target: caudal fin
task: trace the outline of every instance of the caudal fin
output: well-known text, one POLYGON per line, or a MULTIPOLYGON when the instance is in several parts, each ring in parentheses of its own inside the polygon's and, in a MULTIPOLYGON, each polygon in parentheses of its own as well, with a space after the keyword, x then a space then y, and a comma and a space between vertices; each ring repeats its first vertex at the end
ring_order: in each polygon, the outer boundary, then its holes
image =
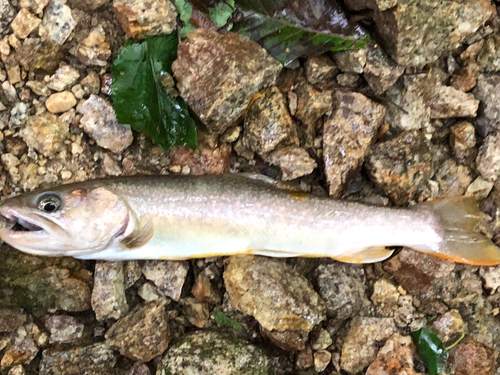
POLYGON ((481 218, 481 214, 476 199, 471 197, 454 197, 452 198, 440 199, 427 202, 416 206, 417 209, 424 209, 429 210, 437 216, 442 230, 444 241, 440 245, 439 252, 433 252, 432 255, 448 259, 453 261, 467 264, 488 266, 500 264, 500 249, 487 237, 478 230, 478 225, 481 218))

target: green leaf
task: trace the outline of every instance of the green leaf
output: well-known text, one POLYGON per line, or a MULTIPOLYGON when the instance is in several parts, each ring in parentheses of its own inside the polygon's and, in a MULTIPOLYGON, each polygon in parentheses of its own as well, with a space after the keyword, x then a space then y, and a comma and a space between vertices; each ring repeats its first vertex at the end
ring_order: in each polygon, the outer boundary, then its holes
POLYGON ((192 148, 196 148, 196 129, 195 122, 189 115, 186 103, 173 89, 173 80, 171 76, 171 66, 176 57, 178 40, 176 33, 168 35, 148 38, 143 43, 135 43, 128 41, 119 51, 112 70, 113 82, 111 86, 113 103, 118 122, 128 124, 135 130, 146 133, 155 142, 166 150, 175 145, 186 145, 192 148), (168 81, 172 82, 172 88, 168 89, 163 84, 168 81))
POLYGON ((428 368, 431 375, 437 375, 444 369, 448 357, 448 353, 440 339, 428 328, 422 328, 411 333, 413 339, 417 347, 420 356, 427 368, 428 368))
POLYGON ((327 51, 339 51, 363 48, 369 41, 369 36, 357 25, 349 21, 337 3, 326 0, 296 0, 292 3, 287 0, 276 0, 272 1, 260 0, 236 0, 244 19, 235 26, 235 31, 247 36, 262 45, 274 58, 287 65, 299 57, 321 54, 327 51))
POLYGON ((214 318, 216 323, 220 326, 225 326, 230 328, 234 330, 242 330, 243 328, 242 326, 237 320, 229 318, 228 316, 221 311, 216 311, 214 314, 214 318))
POLYGON ((233 13, 235 10, 235 5, 234 0, 226 0, 222 1, 212 8, 209 8, 209 13, 210 17, 216 26, 220 28, 226 26, 233 13))
POLYGON ((189 1, 185 0, 175 0, 174 4, 181 20, 184 23, 178 34, 183 38, 192 30, 197 29, 190 21, 192 17, 193 9, 193 5, 189 1))

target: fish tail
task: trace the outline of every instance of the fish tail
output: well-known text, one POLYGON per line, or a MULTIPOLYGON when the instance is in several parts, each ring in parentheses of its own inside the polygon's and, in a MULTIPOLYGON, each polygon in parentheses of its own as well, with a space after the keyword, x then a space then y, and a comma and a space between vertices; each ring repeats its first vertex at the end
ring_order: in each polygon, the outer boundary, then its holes
POLYGON ((417 209, 425 209, 432 212, 438 219, 443 240, 439 243, 439 248, 437 252, 430 252, 425 249, 414 248, 417 250, 457 262, 466 264, 488 266, 500 264, 500 249, 485 235, 479 231, 478 226, 481 219, 481 213, 476 199, 472 197, 461 197, 455 197, 435 200, 423 203, 414 207, 417 209))

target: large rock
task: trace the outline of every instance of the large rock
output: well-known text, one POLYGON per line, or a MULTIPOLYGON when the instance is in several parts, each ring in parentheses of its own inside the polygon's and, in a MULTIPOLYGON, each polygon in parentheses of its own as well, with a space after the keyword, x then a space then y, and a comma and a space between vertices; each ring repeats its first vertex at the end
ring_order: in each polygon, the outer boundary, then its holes
POLYGON ((77 23, 72 15, 71 9, 60 0, 51 0, 44 13, 44 17, 40 26, 40 37, 53 41, 60 45, 61 45, 67 40, 77 23))
POLYGON ((466 375, 470 374, 481 375, 491 375, 497 370, 496 361, 498 357, 498 352, 487 346, 476 341, 469 337, 467 337, 450 351, 450 368, 455 375, 466 375))
POLYGON ((181 95, 209 130, 218 134, 222 133, 243 115, 253 96, 263 88, 273 84, 282 68, 281 64, 268 55, 266 51, 256 43, 241 35, 230 32, 224 35, 204 29, 198 29, 189 33, 187 37, 178 45, 178 59, 171 65, 181 95))
POLYGON ((493 134, 488 135, 483 141, 479 149, 478 155, 476 161, 478 170, 482 176, 485 180, 493 182, 497 180, 500 174, 500 131, 493 134))
POLYGON ((292 180, 305 175, 311 174, 317 166, 316 161, 312 158, 310 156, 308 152, 302 148, 294 146, 289 146, 287 147, 283 147, 262 156, 265 161, 271 164, 279 166, 282 171, 282 180, 287 181, 292 180))
POLYGON ((92 294, 92 306, 98 321, 104 321, 112 319, 116 320, 128 313, 129 309, 125 295, 123 262, 109 262, 101 261, 96 263, 94 275, 94 286, 92 294))
POLYGON ((399 66, 392 60, 388 57, 379 45, 370 45, 368 49, 366 65, 364 67, 363 75, 368 84, 375 94, 380 95, 390 88, 404 72, 404 67, 399 66))
POLYGON ((163 294, 171 298, 175 301, 179 300, 181 293, 189 268, 189 263, 186 261, 182 261, 150 260, 143 263, 142 271, 145 277, 154 283, 163 294))
POLYGON ((500 92, 500 75, 480 75, 476 87, 473 92, 475 97, 481 102, 479 107, 478 116, 476 120, 476 127, 480 135, 484 137, 490 134, 500 130, 500 102, 498 99, 498 92, 500 92))
POLYGON ((69 130, 69 125, 59 119, 56 115, 46 112, 41 114, 29 117, 25 128, 19 133, 28 146, 33 148, 43 155, 50 157, 57 153, 62 147, 69 130))
POLYGON ((430 112, 430 117, 433 119, 441 118, 464 117, 476 117, 476 113, 479 105, 479 101, 475 99, 473 95, 469 93, 465 93, 450 86, 438 85, 432 89, 432 96, 429 102, 430 112))

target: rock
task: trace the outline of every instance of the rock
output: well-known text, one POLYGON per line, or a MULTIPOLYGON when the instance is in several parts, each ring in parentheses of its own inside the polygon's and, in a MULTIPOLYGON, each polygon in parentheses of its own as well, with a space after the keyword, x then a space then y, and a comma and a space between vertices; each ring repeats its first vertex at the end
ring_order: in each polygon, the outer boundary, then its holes
POLYGON ((151 282, 146 282, 140 286, 137 291, 137 294, 144 300, 150 302, 148 301, 161 300, 168 300, 160 290, 151 282))
POLYGON ((199 301, 208 303, 214 305, 216 305, 220 303, 222 299, 222 295, 220 290, 215 287, 205 275, 199 274, 196 278, 193 287, 191 291, 192 295, 199 301))
POLYGON ((331 344, 332 346, 333 341, 328 331, 322 328, 319 331, 313 338, 311 341, 311 348, 314 350, 322 350, 327 349, 331 344))
POLYGON ((12 109, 10 113, 9 126, 10 129, 16 129, 23 126, 27 122, 29 115, 29 108, 25 103, 21 102, 17 102, 12 109))
POLYGON ((329 364, 332 356, 331 353, 325 350, 320 350, 316 352, 315 352, 313 356, 314 358, 314 367, 317 373, 319 373, 325 370, 329 364))
POLYGON ((381 187, 386 193, 397 205, 401 205, 409 203, 409 201, 417 198, 421 190, 434 173, 433 163, 428 144, 423 134, 418 131, 402 132, 400 135, 388 141, 377 143, 372 149, 366 158, 365 166, 371 180, 381 187))
POLYGON ((38 353, 39 350, 35 343, 33 335, 30 331, 29 326, 25 325, 18 328, 11 336, 10 345, 7 345, 7 347, 0 362, 0 369, 4 370, 9 367, 24 364, 29 365, 38 353))
POLYGON ((464 163, 472 161, 476 157, 476 152, 475 148, 476 142, 475 130, 474 126, 470 122, 462 121, 451 127, 451 131, 449 141, 455 157, 459 163, 464 163))
POLYGON ((345 93, 338 91, 335 94, 335 110, 324 124, 323 139, 323 154, 326 174, 330 196, 339 197, 358 173, 381 124, 385 115, 385 107, 372 101, 360 93, 345 93))
POLYGON ((0 0, 0 30, 7 30, 10 24, 14 18, 16 11, 11 2, 10 0, 0 0))
POLYGON ((430 115, 431 111, 428 105, 431 99, 431 91, 428 87, 433 85, 429 80, 428 74, 416 74, 418 75, 404 76, 386 91, 385 98, 393 104, 387 106, 386 117, 386 121, 390 126, 399 131, 418 129, 424 129, 430 127, 430 115))
POLYGON ((273 331, 269 331, 261 327, 260 329, 263 336, 267 337, 270 341, 283 350, 288 351, 300 351, 305 349, 308 340, 308 336, 309 332, 300 330, 273 331))
POLYGON ((29 117, 25 128, 21 130, 20 135, 29 147, 33 148, 43 155, 49 157, 55 155, 61 148, 65 139, 68 134, 69 128, 69 124, 60 121, 58 117, 50 113, 45 112, 39 115, 29 117))
POLYGON ((10 153, 6 153, 2 155, 1 156, 1 160, 3 165, 6 170, 8 170, 19 165, 20 163, 19 159, 17 157, 10 153))
POLYGON ((130 370, 127 374, 128 375, 151 375, 150 369, 149 368, 145 363, 139 362, 135 362, 131 369, 130 370))
POLYGON ((492 267, 480 267, 479 272, 484 282, 484 288, 489 289, 492 295, 500 286, 500 266, 496 266, 492 267))
POLYGON ((432 96, 429 103, 431 119, 458 117, 476 117, 476 113, 479 105, 479 100, 474 99, 474 95, 465 93, 450 86, 436 85, 432 91, 432 96))
POLYGON ((179 300, 181 293, 189 268, 189 263, 186 261, 166 261, 160 260, 156 261, 153 260, 144 262, 142 267, 142 271, 145 277, 156 285, 164 295, 169 297, 175 301, 179 300))
POLYGON ((131 39, 143 39, 149 36, 165 34, 169 34, 176 28, 176 20, 177 14, 174 6, 169 0, 113 0, 113 6, 116 17, 123 29, 131 39))
POLYGON ((66 41, 77 23, 72 15, 71 9, 60 0, 51 0, 44 12, 44 16, 40 28, 40 36, 44 39, 52 40, 61 46, 66 41))
POLYGON ((104 321, 112 319, 116 320, 122 317, 128 313, 129 309, 125 295, 124 281, 123 262, 112 262, 100 261, 96 263, 94 275, 94 286, 92 294, 92 307, 96 315, 97 321, 104 321))
POLYGON ((366 375, 398 374, 413 375, 419 375, 414 369, 414 362, 413 358, 416 351, 410 336, 402 336, 398 334, 394 334, 388 339, 383 347, 379 351, 376 360, 367 368, 366 375))
POLYGON ((358 85, 360 77, 360 75, 355 73, 341 73, 336 76, 336 79, 339 86, 354 89, 358 85))
POLYGON ((48 315, 45 320, 45 326, 50 332, 50 336, 49 343, 68 343, 72 342, 81 338, 83 334, 84 324, 78 322, 75 317, 67 315, 48 315))
POLYGON ((7 101, 12 102, 14 102, 18 100, 17 93, 15 87, 8 81, 4 81, 2 84, 2 88, 7 99, 7 101))
POLYGON ((86 94, 92 94, 96 95, 99 93, 100 89, 100 79, 96 72, 91 71, 83 80, 82 78, 81 82, 80 82, 86 94))
POLYGON ((406 290, 410 293, 417 293, 422 291, 429 287, 432 281, 437 278, 442 278, 449 275, 455 269, 455 263, 406 248, 403 248, 399 254, 384 262, 384 269, 394 276, 397 282, 406 290))
POLYGON ((366 63, 367 59, 367 48, 362 48, 355 50, 349 51, 345 51, 333 52, 332 56, 336 63, 339 69, 344 73, 363 73, 363 69, 366 63))
POLYGON ((49 2, 49 0, 20 0, 18 5, 22 8, 29 10, 29 11, 39 15, 43 13, 43 11, 49 2))
POLYGON ((327 112, 332 109, 332 90, 326 90, 323 91, 313 87, 312 85, 307 82, 303 74, 302 74, 297 78, 296 82, 292 88, 293 92, 297 94, 297 107, 294 116, 307 126, 313 127, 318 120, 327 112))
POLYGON ((316 282, 318 287, 318 293, 325 302, 327 315, 328 317, 338 319, 345 319, 355 316, 364 306, 370 304, 366 296, 365 279, 363 268, 357 265, 335 262, 336 263, 323 264, 318 267, 315 273, 316 282))
POLYGON ((207 323, 210 317, 210 312, 209 307, 207 303, 199 302, 195 298, 189 297, 181 301, 183 309, 183 313, 187 320, 193 325, 199 328, 203 328, 207 323))
POLYGON ((388 338, 394 333, 396 327, 392 318, 379 318, 355 317, 351 322, 350 328, 346 338, 345 338, 341 356, 341 368, 350 373, 356 373, 361 371, 375 360, 377 356, 377 350, 380 344, 388 338))
POLYGON ((166 301, 152 301, 144 304, 139 310, 130 313, 116 322, 108 331, 105 336, 106 340, 106 345, 119 351, 121 355, 136 361, 148 362, 155 357, 164 353, 168 346, 170 339, 170 332, 168 324, 168 318, 165 309, 166 301))
MULTIPOLYGON (((77 80, 80 76, 79 72, 76 69, 69 65, 66 65, 61 67, 51 76, 47 86, 52 89, 59 92, 64 90, 72 86, 77 80)), ((31 82, 36 82, 35 80, 31 82)), ((41 93, 37 95, 42 95, 41 93)))
POLYGON ((26 315, 18 311, 11 309, 4 308, 0 308, 0 333, 15 332, 19 327, 25 323, 27 318, 26 315))
POLYGON ((453 374, 458 375, 474 374, 477 375, 487 375, 494 374, 497 368, 496 365, 496 360, 498 357, 498 352, 487 346, 476 341, 470 337, 465 337, 457 346, 450 350, 449 366, 453 374))
POLYGON ((450 197, 462 195, 464 194, 469 186, 472 182, 472 173, 470 169, 463 165, 459 165, 452 159, 448 159, 440 166, 435 175, 435 178, 439 185, 441 197, 450 197))
POLYGON ((325 55, 319 56, 313 56, 306 59, 305 66, 305 75, 309 83, 314 86, 325 87, 331 86, 334 81, 334 75, 338 72, 338 68, 336 64, 332 60, 332 59, 325 55))
POLYGON ((376 95, 380 95, 387 91, 390 87, 394 85, 399 77, 403 74, 404 68, 394 63, 385 53, 380 46, 376 45, 370 44, 366 56, 366 65, 364 66, 363 75, 368 84, 376 95))
POLYGON ((451 77, 450 81, 450 85, 455 88, 462 91, 466 92, 472 90, 476 85, 477 79, 479 75, 479 68, 476 63, 471 63, 462 68, 459 72, 451 77))
POLYGON ((11 27, 16 36, 21 39, 25 39, 41 22, 41 19, 40 19, 31 13, 27 10, 23 8, 19 12, 11 24, 11 27))
POLYGON ((446 3, 430 4, 424 0, 408 1, 400 1, 395 6, 385 10, 375 9, 374 17, 376 33, 380 36, 379 40, 383 41, 385 50, 398 64, 410 66, 419 66, 436 61, 444 52, 453 50, 460 46, 466 37, 474 32, 488 20, 494 10, 490 2, 485 0, 452 1, 446 3))
POLYGON ((102 343, 98 343, 90 346, 80 347, 62 351, 57 351, 53 349, 45 350, 42 354, 42 359, 40 363, 40 375, 93 375, 110 374, 114 373, 114 367, 117 361, 117 355, 108 347, 102 343))
POLYGON ((53 40, 42 40, 38 38, 26 38, 22 46, 16 51, 16 58, 24 69, 28 71, 42 70, 51 73, 57 69, 60 62, 63 59, 64 55, 59 45, 53 40))
POLYGON ((133 137, 131 129, 129 125, 121 124, 117 122, 115 113, 113 107, 105 100, 97 96, 92 94, 88 100, 80 107, 80 111, 83 115, 80 121, 80 123, 84 130, 96 141, 98 145, 115 153, 121 152, 129 146, 133 142, 133 137))
POLYGON ((500 36, 496 34, 493 34, 484 40, 485 42, 482 47, 477 57, 477 62, 482 71, 487 73, 496 72, 500 71, 500 36))
POLYGON ((257 347, 237 337, 231 337, 215 331, 198 331, 186 335, 174 346, 170 348, 162 360, 161 365, 158 366, 157 375, 161 375, 167 373, 173 375, 182 375, 186 374, 197 375, 209 374, 228 375, 268 375, 271 371, 270 361, 262 351, 257 347))
POLYGON ((106 37, 104 29, 102 25, 99 25, 91 30, 89 34, 78 46, 76 55, 81 62, 85 65, 106 66, 108 58, 111 56, 110 43, 106 37))
POLYGON ((397 289, 398 288, 384 278, 380 278, 382 279, 377 280, 373 286, 373 292, 371 298, 372 302, 376 304, 393 305, 397 304, 400 296, 400 294, 397 289))
POLYGON ((466 332, 467 327, 462 318, 458 310, 453 309, 440 316, 433 321, 431 327, 436 334, 443 343, 448 343, 452 338, 456 339, 459 338, 462 333, 466 332))
POLYGON ((268 163, 279 166, 283 172, 282 179, 283 181, 287 181, 295 179, 302 176, 311 174, 317 166, 316 161, 309 156, 308 152, 301 148, 293 146, 279 148, 266 155, 262 155, 263 159, 268 163))
POLYGON ((38 81, 26 81, 26 86, 30 88, 33 93, 40 96, 49 96, 51 93, 51 91, 47 85, 42 82, 38 81))
POLYGON ((233 306, 244 313, 253 316, 263 328, 272 331, 298 330, 309 331, 326 317, 324 303, 312 287, 308 281, 285 263, 276 259, 253 256, 235 256, 229 258, 224 275, 224 280, 233 306))
POLYGON ((26 373, 22 365, 15 365, 17 366, 13 366, 9 371, 7 375, 25 375, 26 373))
POLYGON ((48 111, 52 113, 60 113, 65 112, 75 106, 77 102, 75 97, 73 93, 69 91, 64 91, 57 93, 53 94, 46 100, 45 104, 48 111))
POLYGON ((295 125, 288 111, 284 96, 275 85, 260 94, 261 96, 254 100, 248 109, 244 122, 244 127, 243 142, 249 146, 253 151, 259 154, 263 154, 272 151, 281 143, 293 144, 298 147, 299 141, 296 132, 295 125))
POLYGON ((500 104, 497 93, 500 91, 500 76, 496 75, 480 75, 478 79, 476 87, 473 92, 474 96, 481 101, 476 122, 476 127, 479 134, 484 137, 500 130, 500 104))
POLYGON ((196 29, 190 33, 178 46, 178 59, 171 65, 181 95, 195 113, 211 132, 221 134, 245 113, 248 105, 255 94, 264 88, 273 85, 282 69, 282 65, 267 54, 267 52, 256 43, 241 35, 230 32, 224 35, 219 34, 215 31, 196 29))
POLYGON ((232 150, 231 146, 227 144, 223 144, 216 148, 209 147, 200 143, 198 149, 194 150, 187 147, 175 147, 171 150, 170 155, 173 165, 188 166, 192 175, 219 174, 228 173, 230 168, 230 158, 232 150))
POLYGON ((492 182, 496 181, 500 174, 500 130, 499 132, 487 136, 483 141, 479 149, 478 154, 476 161, 477 165, 477 169, 485 180, 492 182))
POLYGON ((465 196, 472 196, 479 200, 484 199, 488 196, 492 189, 493 189, 494 183, 489 181, 485 180, 480 176, 470 184, 466 192, 465 196))
POLYGON ((221 135, 220 140, 223 142, 228 143, 232 143, 236 141, 239 137, 242 130, 243 129, 239 126, 234 126, 229 128, 221 135))

